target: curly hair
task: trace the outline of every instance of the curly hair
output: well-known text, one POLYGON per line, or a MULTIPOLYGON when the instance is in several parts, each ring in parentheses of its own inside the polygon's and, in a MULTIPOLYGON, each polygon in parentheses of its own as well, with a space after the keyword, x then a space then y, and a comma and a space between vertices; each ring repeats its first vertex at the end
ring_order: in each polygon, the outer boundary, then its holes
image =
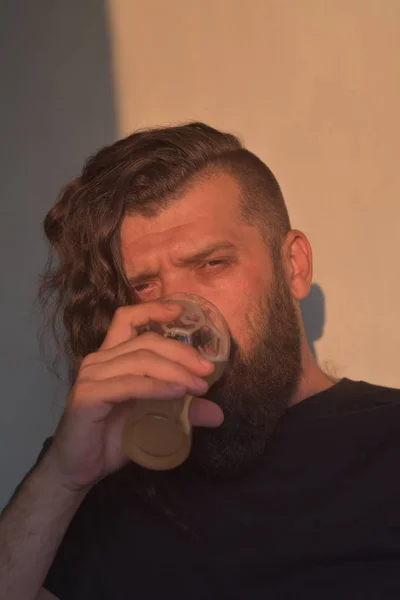
POLYGON ((219 170, 229 173, 238 180, 241 191, 241 216, 246 222, 262 224, 270 247, 278 248, 283 237, 290 228, 289 217, 279 185, 271 172, 263 162, 245 148, 237 137, 229 133, 224 133, 202 123, 190 123, 180 126, 141 130, 100 150, 86 162, 80 176, 69 183, 62 189, 58 199, 45 218, 44 231, 50 246, 49 260, 41 278, 39 298, 44 308, 51 306, 50 322, 60 349, 60 339, 68 361, 70 381, 74 381, 82 359, 89 353, 97 350, 103 341, 113 314, 118 307, 134 302, 129 284, 125 276, 121 259, 119 234, 122 221, 126 214, 139 214, 148 218, 155 216, 199 177, 208 176, 219 170))

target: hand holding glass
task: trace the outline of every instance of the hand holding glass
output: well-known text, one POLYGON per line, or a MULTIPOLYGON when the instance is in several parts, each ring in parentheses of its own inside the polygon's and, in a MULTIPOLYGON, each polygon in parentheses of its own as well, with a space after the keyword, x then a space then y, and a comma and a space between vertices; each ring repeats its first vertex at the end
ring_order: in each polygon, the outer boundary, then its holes
MULTIPOLYGON (((137 400, 125 423, 122 441, 124 451, 131 460, 147 468, 155 470, 167 470, 178 466, 185 461, 191 450, 192 430, 189 420, 189 412, 192 396, 186 395, 183 399, 172 401, 161 401, 137 400)), ((183 309, 179 317, 173 321, 163 324, 152 322, 142 331, 153 331, 159 334, 193 346, 205 358, 215 363, 214 372, 206 379, 211 387, 221 376, 229 358, 230 346, 230 337, 228 328, 221 314, 215 306, 203 298, 193 294, 178 293, 162 298, 161 302, 170 302, 181 305, 183 309)))

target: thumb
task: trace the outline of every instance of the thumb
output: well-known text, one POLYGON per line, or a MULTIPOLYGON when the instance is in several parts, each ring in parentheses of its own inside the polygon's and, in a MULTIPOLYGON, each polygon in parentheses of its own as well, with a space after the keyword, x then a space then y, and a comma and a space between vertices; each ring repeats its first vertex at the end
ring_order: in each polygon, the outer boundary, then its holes
POLYGON ((221 408, 214 402, 203 398, 195 398, 191 401, 189 416, 190 422, 193 426, 212 427, 218 427, 224 422, 224 415, 221 408))

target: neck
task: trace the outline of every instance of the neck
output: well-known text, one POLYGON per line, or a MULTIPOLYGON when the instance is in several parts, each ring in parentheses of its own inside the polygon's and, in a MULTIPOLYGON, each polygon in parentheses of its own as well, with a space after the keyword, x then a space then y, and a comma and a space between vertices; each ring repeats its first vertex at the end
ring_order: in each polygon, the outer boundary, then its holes
POLYGON ((292 406, 307 398, 323 391, 333 386, 337 381, 337 380, 329 376, 320 369, 308 345, 305 335, 302 335, 301 347, 302 361, 302 371, 300 381, 295 393, 292 397, 289 406, 292 406))

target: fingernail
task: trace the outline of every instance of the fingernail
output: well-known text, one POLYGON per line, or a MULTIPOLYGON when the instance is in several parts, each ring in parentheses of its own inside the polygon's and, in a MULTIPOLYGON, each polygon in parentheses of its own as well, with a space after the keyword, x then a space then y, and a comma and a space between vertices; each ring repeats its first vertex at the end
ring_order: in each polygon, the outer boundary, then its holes
POLYGON ((199 358, 199 362, 202 366, 209 367, 211 365, 213 365, 212 361, 208 361, 210 360, 204 358, 200 356, 199 358))
POLYGON ((169 386, 168 387, 172 394, 173 393, 180 393, 185 394, 187 389, 186 387, 180 384, 169 384, 169 386))
POLYGON ((176 312, 178 308, 181 309, 181 306, 177 304, 169 303, 165 302, 167 303, 164 303, 165 308, 169 310, 174 311, 176 312))
POLYGON ((197 377, 193 377, 193 381, 196 387, 200 393, 205 393, 208 389, 208 383, 203 379, 197 377))

